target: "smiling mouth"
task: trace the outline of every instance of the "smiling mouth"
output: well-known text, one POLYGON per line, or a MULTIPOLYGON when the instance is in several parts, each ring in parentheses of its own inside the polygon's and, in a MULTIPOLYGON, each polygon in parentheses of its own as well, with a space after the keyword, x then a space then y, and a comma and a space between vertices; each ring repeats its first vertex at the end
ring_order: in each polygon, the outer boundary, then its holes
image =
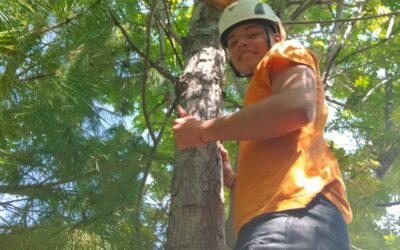
POLYGON ((251 51, 247 51, 249 52, 246 52, 240 55, 240 59, 245 58, 251 56, 255 55, 253 54, 255 53, 251 51))

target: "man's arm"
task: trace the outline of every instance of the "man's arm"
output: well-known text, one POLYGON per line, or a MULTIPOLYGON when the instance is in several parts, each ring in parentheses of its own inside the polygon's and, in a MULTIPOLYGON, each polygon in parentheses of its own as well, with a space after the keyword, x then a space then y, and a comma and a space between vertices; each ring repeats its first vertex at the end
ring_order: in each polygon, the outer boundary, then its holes
POLYGON ((191 116, 187 116, 176 120, 173 129, 178 147, 181 149, 200 145, 204 142, 231 140, 253 140, 270 139, 288 134, 308 124, 313 121, 315 117, 316 101, 316 77, 314 71, 307 66, 297 64, 287 69, 272 79, 272 85, 273 95, 263 100, 232 114, 205 121, 199 121, 191 116))

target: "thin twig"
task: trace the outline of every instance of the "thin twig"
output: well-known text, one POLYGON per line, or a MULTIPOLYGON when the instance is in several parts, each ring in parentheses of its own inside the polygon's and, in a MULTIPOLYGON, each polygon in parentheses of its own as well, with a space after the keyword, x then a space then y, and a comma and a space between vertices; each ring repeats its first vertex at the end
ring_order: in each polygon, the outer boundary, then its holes
POLYGON ((329 102, 345 108, 348 106, 345 104, 330 98, 331 97, 326 96, 325 98, 327 102, 329 102))

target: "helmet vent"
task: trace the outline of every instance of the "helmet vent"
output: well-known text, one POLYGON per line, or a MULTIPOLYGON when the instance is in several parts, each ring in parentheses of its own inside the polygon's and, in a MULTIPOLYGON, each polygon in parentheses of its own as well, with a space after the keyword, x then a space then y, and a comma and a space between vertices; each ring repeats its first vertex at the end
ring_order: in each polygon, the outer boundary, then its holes
POLYGON ((262 3, 258 3, 255 7, 254 12, 254 14, 258 14, 263 15, 265 14, 265 9, 264 11, 263 5, 262 3))

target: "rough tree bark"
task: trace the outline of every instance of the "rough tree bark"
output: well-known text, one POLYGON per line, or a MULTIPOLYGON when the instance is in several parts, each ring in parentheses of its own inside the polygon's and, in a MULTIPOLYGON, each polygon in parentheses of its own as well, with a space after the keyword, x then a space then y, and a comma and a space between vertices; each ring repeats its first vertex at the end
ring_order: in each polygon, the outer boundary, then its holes
MULTIPOLYGON (((224 231, 224 212, 222 170, 215 143, 210 143, 206 145, 181 151, 176 149, 173 173, 169 219, 167 235, 167 244, 166 249, 172 250, 188 249, 192 250, 201 249, 207 249, 220 250, 224 249, 225 240, 224 231)), ((184 41, 184 52, 187 64, 183 73, 180 77, 180 82, 177 88, 177 93, 180 98, 180 103, 187 112, 200 119, 209 119, 220 115, 222 103, 222 87, 224 79, 224 54, 218 47, 218 39, 217 22, 221 13, 219 9, 210 6, 196 1, 194 7, 188 35, 184 41)))

